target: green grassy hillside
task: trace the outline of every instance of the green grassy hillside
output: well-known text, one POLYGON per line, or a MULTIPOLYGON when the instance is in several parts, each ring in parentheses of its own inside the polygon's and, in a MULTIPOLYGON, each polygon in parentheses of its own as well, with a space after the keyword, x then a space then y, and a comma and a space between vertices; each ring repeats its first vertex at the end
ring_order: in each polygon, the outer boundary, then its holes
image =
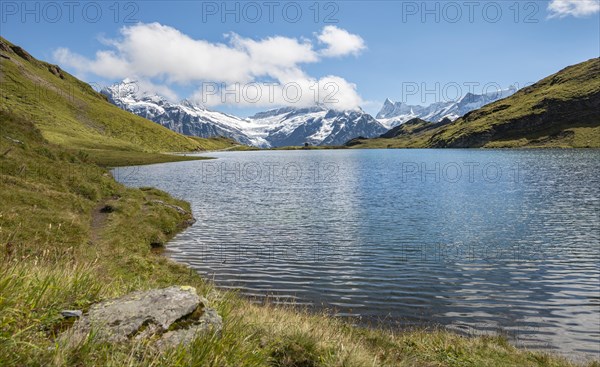
POLYGON ((13 115, 34 123, 46 140, 64 147, 84 151, 101 164, 106 156, 112 164, 117 163, 120 156, 128 163, 151 161, 177 160, 182 158, 165 157, 139 154, 143 152, 150 153, 224 149, 237 145, 233 140, 220 138, 206 139, 187 137, 171 131, 155 123, 117 108, 108 102, 104 96, 96 92, 87 84, 75 78, 57 66, 37 60, 24 50, 0 37, 0 111, 13 115))
POLYGON ((362 139, 352 142, 353 148, 450 147, 458 148, 473 147, 572 147, 577 148, 600 147, 600 59, 596 58, 567 68, 519 91, 510 97, 492 103, 469 113, 451 124, 410 124, 406 127, 400 127, 401 131, 392 138, 362 139))

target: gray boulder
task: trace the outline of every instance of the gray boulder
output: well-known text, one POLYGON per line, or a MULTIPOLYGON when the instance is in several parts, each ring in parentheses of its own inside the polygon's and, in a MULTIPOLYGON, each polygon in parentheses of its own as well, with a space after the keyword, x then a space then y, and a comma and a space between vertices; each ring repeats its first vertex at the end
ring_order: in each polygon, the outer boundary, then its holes
POLYGON ((83 340, 93 331, 95 338, 100 341, 121 342, 133 339, 137 340, 154 337, 159 339, 159 346, 163 347, 176 345, 180 343, 189 343, 196 335, 210 331, 220 332, 222 325, 222 320, 215 310, 208 307, 208 301, 204 298, 197 295, 195 288, 188 286, 174 286, 172 287, 131 293, 122 297, 93 305, 87 313, 75 323, 73 328, 61 337, 76 343, 83 340))

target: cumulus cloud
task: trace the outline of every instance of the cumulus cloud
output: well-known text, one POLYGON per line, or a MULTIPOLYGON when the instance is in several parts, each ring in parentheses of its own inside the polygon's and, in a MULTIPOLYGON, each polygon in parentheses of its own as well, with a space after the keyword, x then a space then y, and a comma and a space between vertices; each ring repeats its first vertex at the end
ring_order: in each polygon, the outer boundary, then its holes
POLYGON ((594 14, 600 12, 600 0, 552 0, 549 4, 547 9, 550 13, 550 18, 556 18, 554 17, 562 18, 567 16, 582 17, 594 14))
POLYGON ((97 51, 95 60, 91 60, 72 52, 68 49, 64 48, 59 48, 53 52, 54 59, 60 64, 74 68, 79 75, 83 75, 87 72, 92 71, 94 74, 104 76, 110 78, 120 78, 127 75, 129 68, 129 64, 124 60, 111 51, 97 51))
POLYGON ((212 96, 207 105, 229 104, 304 105, 319 103, 332 105, 331 100, 337 100, 337 108, 357 108, 361 100, 355 85, 339 77, 329 76, 318 80, 306 74, 303 69, 304 65, 321 61, 325 57, 336 57, 360 52, 365 47, 363 39, 335 26, 326 26, 316 39, 327 48, 316 50, 310 40, 276 36, 256 40, 233 33, 226 34, 223 43, 213 42, 201 39, 194 39, 174 28, 157 23, 140 23, 120 29, 120 39, 102 40, 107 49, 97 51, 94 58, 87 58, 64 48, 56 49, 53 56, 58 63, 71 68, 79 75, 91 74, 111 79, 135 78, 149 92, 156 92, 173 97, 172 85, 189 86, 201 85, 206 82, 223 84, 227 90, 241 89, 245 84, 269 81, 277 82, 278 97, 262 97, 253 103, 243 98, 238 102, 216 100, 212 96), (298 83, 303 95, 296 103, 280 96, 285 89, 290 93, 296 87, 288 85, 298 83), (326 98, 314 91, 326 84, 330 90, 336 88, 335 98, 326 98))
POLYGON ((263 107, 271 107, 275 105, 291 105, 298 108, 320 105, 336 110, 349 110, 358 109, 363 101, 356 91, 356 85, 340 77, 329 75, 319 79, 308 77, 296 78, 274 83, 266 83, 262 82, 225 84, 211 83, 204 83, 191 98, 197 104, 209 107, 221 105, 229 105, 263 107))
POLYGON ((131 79, 135 85, 139 94, 156 94, 161 96, 165 98, 171 102, 178 102, 180 98, 172 89, 165 85, 152 83, 152 81, 144 78, 139 77, 135 77, 131 79))
POLYGON ((265 75, 277 78, 284 72, 299 71, 298 65, 302 63, 313 63, 319 61, 311 43, 307 41, 301 42, 293 38, 282 37, 280 36, 268 38, 258 41, 242 37, 234 33, 229 35, 233 47, 238 51, 247 55, 251 63, 246 66, 250 74, 254 76, 261 76, 265 75))
POLYGON ((331 25, 325 27, 317 37, 319 41, 328 47, 320 51, 322 55, 331 57, 342 56, 352 54, 356 55, 366 48, 364 40, 360 36, 350 33, 343 29, 331 25))

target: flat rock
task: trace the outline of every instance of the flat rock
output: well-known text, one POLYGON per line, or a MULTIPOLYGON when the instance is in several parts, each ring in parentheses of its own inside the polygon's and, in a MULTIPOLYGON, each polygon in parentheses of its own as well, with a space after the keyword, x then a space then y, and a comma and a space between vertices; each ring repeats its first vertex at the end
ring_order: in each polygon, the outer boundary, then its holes
POLYGON ((189 342, 197 333, 209 330, 220 331, 222 323, 221 319, 215 310, 208 308, 208 301, 204 298, 197 295, 195 288, 187 286, 175 286, 171 287, 131 293, 122 297, 93 305, 85 316, 79 319, 68 333, 68 339, 73 342, 81 341, 94 329, 96 339, 102 341, 121 342, 133 339, 138 340, 159 335, 160 339, 166 338, 161 345, 174 345, 180 342, 189 342))

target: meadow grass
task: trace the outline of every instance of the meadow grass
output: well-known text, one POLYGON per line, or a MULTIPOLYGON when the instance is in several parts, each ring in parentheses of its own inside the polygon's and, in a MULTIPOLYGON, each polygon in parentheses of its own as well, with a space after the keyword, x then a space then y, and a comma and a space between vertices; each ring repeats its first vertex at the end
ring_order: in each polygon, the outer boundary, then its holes
POLYGON ((160 163, 196 160, 212 159, 208 157, 193 156, 169 154, 151 153, 134 151, 108 150, 88 149, 90 150, 78 150, 79 154, 85 155, 87 161, 105 167, 118 167, 125 166, 144 165, 160 163))

